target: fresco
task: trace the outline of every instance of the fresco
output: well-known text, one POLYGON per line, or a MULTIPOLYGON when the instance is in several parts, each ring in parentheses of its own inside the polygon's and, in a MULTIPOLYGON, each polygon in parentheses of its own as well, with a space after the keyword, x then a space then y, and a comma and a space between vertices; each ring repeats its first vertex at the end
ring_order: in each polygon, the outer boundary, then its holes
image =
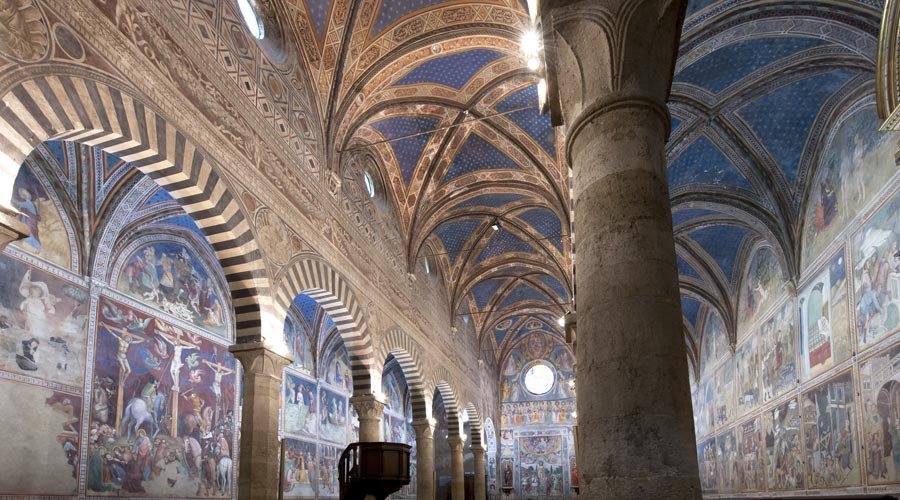
POLYGON ((318 450, 317 471, 318 469, 317 489, 319 498, 335 498, 339 497, 339 486, 337 473, 340 456, 343 450, 343 446, 340 448, 319 443, 318 450))
POLYGON ((294 358, 293 366, 304 370, 310 373, 315 369, 313 362, 313 352, 308 336, 299 325, 297 319, 293 317, 293 314, 289 314, 285 320, 284 331, 284 339, 290 353, 294 358))
POLYGON ((0 370, 78 387, 83 383, 87 314, 90 297, 85 289, 3 254, 0 258, 0 272, 5 278, 0 287, 0 370))
POLYGON ((0 454, 0 488, 0 494, 29 495, 75 495, 79 484, 77 474, 81 443, 81 431, 82 399, 79 395, 66 393, 34 385, 0 379, 0 393, 4 398, 0 408, 0 418, 6 427, 3 440, 3 449, 10 452, 0 454), (22 418, 27 414, 27 422, 22 418))
POLYGON ((697 395, 694 408, 696 419, 696 432, 697 436, 704 436, 714 430, 715 426, 715 414, 714 401, 715 381, 711 378, 700 385, 697 395))
POLYGON ((315 437, 317 435, 318 411, 317 387, 316 383, 289 372, 285 372, 285 380, 283 385, 285 393, 283 404, 283 424, 284 432, 296 435, 315 437))
POLYGON ((709 493, 718 493, 718 479, 717 450, 716 441, 714 438, 706 441, 699 445, 698 450, 698 460, 701 488, 704 494, 709 493))
POLYGON ((766 401, 780 394, 795 384, 797 379, 793 330, 794 326, 794 318, 793 305, 792 301, 787 301, 783 306, 779 308, 772 318, 765 322, 760 329, 759 342, 762 382, 763 400, 766 401))
MULTIPOLYGON (((68 232, 58 208, 50 198, 45 188, 38 179, 30 164, 26 163, 20 169, 13 188, 12 206, 20 212, 19 219, 30 229, 30 235, 25 239, 12 244, 47 261, 67 269, 71 270, 71 251, 68 232)), ((39 164, 45 162, 43 156, 36 154, 30 157, 39 164)))
POLYGON ((733 418, 734 409, 733 406, 734 388, 733 384, 734 378, 734 365, 730 360, 723 363, 718 369, 714 378, 715 387, 714 400, 714 409, 716 424, 717 427, 723 425, 733 418))
POLYGON ((317 473, 316 472, 316 443, 286 438, 285 442, 283 484, 284 498, 315 498, 317 473))
POLYGON ((537 436, 519 437, 519 464, 520 468, 518 494, 525 496, 558 496, 564 494, 564 472, 565 468, 564 455, 565 449, 563 440, 561 436, 537 436))
POLYGON ((704 328, 702 341, 700 365, 701 379, 706 377, 709 373, 710 367, 730 351, 728 336, 723 322, 717 312, 711 311, 708 316, 704 328))
POLYGON ((347 410, 348 401, 346 396, 342 395, 320 386, 318 404, 317 406, 319 418, 319 437, 325 439, 335 442, 343 443, 347 442, 348 425, 347 410))
POLYGON ((897 380, 896 367, 900 359, 900 345, 895 345, 861 362, 859 367, 862 404, 862 442, 866 455, 868 484, 891 484, 900 482, 900 384, 897 380))
POLYGON ((759 385, 759 354, 757 350, 757 335, 753 335, 737 348, 735 359, 735 367, 736 375, 735 380, 736 414, 741 416, 758 405, 760 400, 759 385))
POLYGON ((102 297, 99 305, 93 395, 90 421, 91 437, 88 471, 88 489, 90 494, 116 496, 179 496, 218 497, 231 495, 230 479, 233 463, 230 450, 234 441, 235 361, 226 348, 213 343, 198 335, 120 303, 102 297), (218 471, 228 471, 224 479, 218 471))
POLYGON ((569 349, 563 343, 548 336, 547 332, 535 331, 528 334, 516 343, 507 355, 501 374, 500 390, 502 402, 512 402, 542 400, 547 401, 565 399, 575 397, 569 382, 575 378, 574 363, 574 358, 569 349), (529 360, 541 359, 555 369, 555 379, 553 387, 545 395, 535 395, 526 390, 522 381, 525 368, 529 360))
POLYGON ((501 405, 501 427, 511 426, 555 424, 575 424, 575 420, 572 415, 576 410, 575 400, 557 400, 555 401, 536 401, 516 403, 505 403, 501 405))
POLYGON ((762 446, 762 430, 760 418, 758 417, 737 426, 738 452, 740 464, 739 485, 739 491, 750 492, 761 490, 763 485, 762 483, 764 462, 764 454, 762 446))
POLYGON ((800 313, 801 347, 805 373, 808 378, 813 377, 850 356, 852 351, 849 328, 849 301, 845 268, 844 251, 840 250, 801 290, 798 299, 800 313))
POLYGON ((742 281, 739 296, 737 335, 739 339, 749 333, 751 325, 759 318, 759 314, 764 313, 778 298, 781 292, 782 278, 781 269, 777 257, 769 247, 762 247, 756 250, 749 262, 748 267, 742 281))
POLYGON ((127 258, 118 278, 118 289, 130 296, 175 317, 221 336, 228 336, 229 315, 230 305, 224 298, 219 286, 194 252, 175 242, 156 242, 140 246, 127 258))
POLYGON ((860 481, 853 406, 854 392, 850 372, 846 372, 803 394, 802 399, 806 459, 808 472, 808 486, 812 488, 826 488, 857 485, 860 481))
POLYGON ((835 132, 828 148, 822 153, 820 165, 810 191, 808 208, 804 221, 803 263, 808 263, 822 252, 877 193, 896 172, 895 157, 897 134, 878 132, 881 123, 873 105, 857 111, 843 121, 835 132))
POLYGON ((718 484, 720 493, 732 493, 738 491, 740 480, 740 464, 738 458, 738 445, 733 428, 718 436, 716 440, 717 453, 719 476, 718 484))
POLYGON ((801 439, 801 418, 799 405, 797 399, 791 399, 783 404, 763 412, 762 417, 766 456, 766 483, 769 490, 787 490, 802 489, 804 485, 803 453, 801 439))
POLYGON ((320 365, 320 369, 319 376, 328 383, 341 388, 347 392, 352 392, 352 379, 348 354, 336 330, 334 330, 333 337, 330 347, 325 349, 326 354, 320 365))
POLYGON ((900 194, 895 194, 852 238, 854 270, 854 280, 857 340, 861 348, 870 345, 898 329, 900 322, 900 194))

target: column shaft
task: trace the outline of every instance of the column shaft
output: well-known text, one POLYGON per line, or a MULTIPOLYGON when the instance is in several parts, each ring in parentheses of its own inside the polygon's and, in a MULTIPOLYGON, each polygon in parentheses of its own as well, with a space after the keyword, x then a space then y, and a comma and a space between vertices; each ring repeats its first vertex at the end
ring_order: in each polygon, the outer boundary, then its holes
POLYGON ((473 453, 474 477, 474 500, 485 500, 486 498, 485 456, 485 448, 479 445, 473 445, 471 449, 473 453))
POLYGON ((417 487, 416 496, 417 500, 434 500, 435 496, 434 477, 434 443, 433 434, 435 427, 435 423, 426 421, 413 423, 416 433, 417 459, 416 457, 417 477, 416 476, 417 487))
POLYGON ((240 450, 238 496, 239 500, 268 500, 277 498, 280 481, 278 467, 279 451, 279 414, 281 398, 282 369, 292 361, 259 344, 236 344, 229 349, 240 362, 243 368, 243 398, 240 440, 240 450))
POLYGON ((552 0, 543 14, 546 29, 549 21, 554 53, 552 78, 558 86, 558 104, 567 125, 567 151, 574 173, 576 273, 578 329, 576 350, 581 494, 587 498, 700 500, 696 453, 666 169, 665 145, 670 119, 665 105, 677 39, 681 2, 664 0, 552 0))
POLYGON ((464 442, 460 436, 450 436, 448 439, 451 451, 451 496, 452 500, 465 500, 465 487, 464 474, 463 451, 464 442))
POLYGON ((360 426, 359 437, 359 442, 375 442, 382 441, 381 437, 383 414, 385 403, 381 401, 373 394, 367 394, 349 398, 357 412, 360 426))

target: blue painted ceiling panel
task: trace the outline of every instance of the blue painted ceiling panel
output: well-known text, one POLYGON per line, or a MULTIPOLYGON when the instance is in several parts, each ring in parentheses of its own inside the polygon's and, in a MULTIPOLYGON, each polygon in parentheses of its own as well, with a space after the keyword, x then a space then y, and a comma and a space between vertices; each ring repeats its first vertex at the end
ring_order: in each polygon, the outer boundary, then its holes
POLYGON ((483 49, 473 49, 462 52, 428 60, 413 69, 394 84, 395 86, 428 83, 439 84, 459 90, 480 70, 486 65, 495 60, 505 55, 498 51, 483 49))

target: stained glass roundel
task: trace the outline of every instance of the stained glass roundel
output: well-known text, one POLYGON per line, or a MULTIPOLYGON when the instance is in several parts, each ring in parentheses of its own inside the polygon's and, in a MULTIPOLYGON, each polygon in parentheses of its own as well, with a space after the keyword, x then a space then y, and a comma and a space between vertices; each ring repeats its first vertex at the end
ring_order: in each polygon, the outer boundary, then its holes
POLYGON ((554 386, 556 376, 554 371, 547 363, 539 362, 530 366, 526 371, 524 375, 523 382, 526 389, 534 395, 543 395, 549 392, 554 386))

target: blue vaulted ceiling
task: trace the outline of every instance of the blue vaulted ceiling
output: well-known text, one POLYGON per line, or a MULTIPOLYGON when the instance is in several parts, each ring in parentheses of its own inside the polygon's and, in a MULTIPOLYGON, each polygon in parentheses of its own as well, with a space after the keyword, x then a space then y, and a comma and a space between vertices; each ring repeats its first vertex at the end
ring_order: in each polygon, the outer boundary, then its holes
POLYGON ((400 79, 393 85, 411 85, 425 83, 439 84, 459 90, 481 69, 486 65, 502 57, 502 53, 494 50, 478 49, 470 50, 429 60, 416 67, 400 79))
MULTIPOLYGON (((557 317, 572 299, 571 213, 568 168, 561 141, 564 136, 537 107, 537 78, 525 69, 517 35, 502 40, 510 25, 492 21, 487 3, 437 0, 379 0, 365 23, 372 28, 353 32, 348 61, 357 66, 363 54, 376 54, 374 69, 343 68, 355 76, 338 108, 358 108, 359 123, 347 135, 388 142, 382 149, 388 192, 402 216, 399 220, 409 260, 414 261, 425 242, 442 263, 455 318, 471 313, 479 330, 490 337, 499 309, 544 308, 540 314, 557 317), (512 279, 529 280, 536 286, 516 285, 547 300, 514 300, 527 294, 510 289, 512 279), (487 67, 491 77, 478 79, 487 67), (488 227, 499 221, 500 232, 488 227)), ((686 322, 695 323, 700 307, 720 308, 720 317, 733 317, 726 309, 736 310, 736 293, 749 244, 765 239, 789 266, 800 261, 794 257, 805 199, 816 166, 812 147, 821 148, 839 115, 872 91, 880 13, 876 0, 812 0, 796 5, 766 0, 689 0, 669 103, 671 114, 667 177, 672 202, 678 269, 688 294, 682 304, 686 322)), ((324 19, 339 8, 324 0, 306 0, 316 31, 326 29, 324 19)), ((505 4, 527 19, 522 1, 505 4)))

